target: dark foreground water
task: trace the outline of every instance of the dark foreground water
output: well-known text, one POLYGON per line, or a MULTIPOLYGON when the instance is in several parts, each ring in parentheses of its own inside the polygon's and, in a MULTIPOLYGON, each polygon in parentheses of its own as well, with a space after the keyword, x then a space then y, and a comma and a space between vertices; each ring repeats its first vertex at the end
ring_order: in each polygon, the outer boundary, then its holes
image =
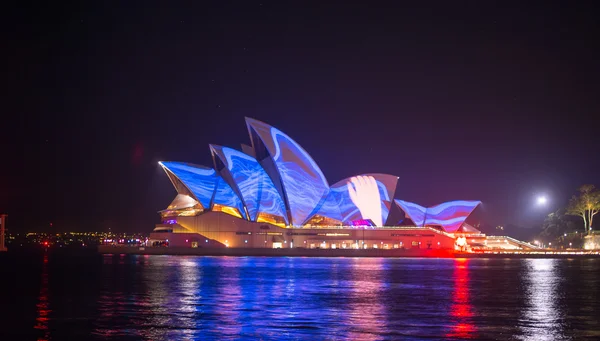
POLYGON ((497 260, 322 258, 252 258, 161 256, 105 256, 94 254, 57 254, 27 255, 9 254, 0 255, 0 266, 2 286, 0 340, 215 340, 238 339, 288 340, 484 339, 513 340, 600 340, 600 260, 511 259, 497 260))

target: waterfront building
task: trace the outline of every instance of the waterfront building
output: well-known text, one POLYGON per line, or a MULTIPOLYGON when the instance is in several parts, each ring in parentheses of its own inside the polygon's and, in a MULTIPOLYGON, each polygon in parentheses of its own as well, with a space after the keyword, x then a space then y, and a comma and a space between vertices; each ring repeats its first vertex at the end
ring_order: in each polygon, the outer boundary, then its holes
MULTIPOLYGON (((213 164, 209 167, 182 162, 159 162, 178 193, 170 205, 160 212, 161 220, 150 236, 147 246, 261 248, 386 249, 416 248, 429 249, 454 249, 467 250, 474 246, 487 244, 486 236, 465 221, 481 202, 474 200, 458 200, 427 207, 395 198, 398 176, 376 173, 356 175, 330 185, 319 167, 309 154, 295 141, 278 129, 258 120, 245 118, 251 144, 241 146, 241 150, 210 144, 213 164)), ((501 245, 519 247, 511 241, 501 245)))

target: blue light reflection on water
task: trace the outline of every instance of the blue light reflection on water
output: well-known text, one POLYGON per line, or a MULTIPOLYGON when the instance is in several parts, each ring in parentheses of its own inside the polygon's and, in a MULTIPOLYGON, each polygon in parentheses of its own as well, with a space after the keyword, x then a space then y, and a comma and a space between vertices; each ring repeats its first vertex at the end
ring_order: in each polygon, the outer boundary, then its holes
POLYGON ((316 258, 131 256, 114 255, 86 261, 86 268, 97 270, 86 275, 58 270, 66 266, 56 261, 47 269, 49 285, 40 301, 46 300, 48 328, 41 337, 48 340, 59 339, 67 335, 90 335, 92 340, 171 340, 252 339, 332 340, 347 339, 373 340, 392 339, 457 339, 546 340, 596 339, 600 336, 597 314, 599 310, 600 261, 596 260, 515 259, 511 260, 457 259, 316 258), (85 289, 76 290, 68 279, 85 289))

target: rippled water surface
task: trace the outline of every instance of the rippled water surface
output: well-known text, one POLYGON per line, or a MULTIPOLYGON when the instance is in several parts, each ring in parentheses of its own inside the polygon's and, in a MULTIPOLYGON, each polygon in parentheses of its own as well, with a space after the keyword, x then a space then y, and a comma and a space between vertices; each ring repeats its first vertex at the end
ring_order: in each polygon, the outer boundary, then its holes
POLYGON ((424 339, 571 340, 600 340, 600 260, 517 259, 495 260, 329 258, 207 257, 43 254, 29 256, 1 255, 2 285, 0 340, 221 340, 232 339, 351 340, 424 339))

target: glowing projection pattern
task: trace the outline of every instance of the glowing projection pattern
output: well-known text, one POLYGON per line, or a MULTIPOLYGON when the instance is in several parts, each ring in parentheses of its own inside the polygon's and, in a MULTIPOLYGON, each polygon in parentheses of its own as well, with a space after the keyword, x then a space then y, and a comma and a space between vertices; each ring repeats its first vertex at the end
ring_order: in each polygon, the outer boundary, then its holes
POLYGON ((226 167, 238 188, 240 192, 249 215, 249 220, 256 221, 259 212, 267 213, 273 215, 283 217, 287 221, 287 217, 284 204, 276 188, 270 178, 256 159, 244 153, 231 148, 215 146, 211 146, 226 167))
POLYGON ((309 219, 313 211, 329 191, 329 186, 322 172, 315 162, 305 150, 287 135, 275 128, 257 120, 246 118, 247 126, 255 131, 267 149, 279 173, 286 199, 291 213, 292 225, 302 225, 309 219))
POLYGON ((314 215, 318 215, 326 217, 337 220, 341 222, 343 221, 342 216, 339 205, 334 195, 330 189, 329 193, 314 215))
POLYGON ((359 220, 352 221, 348 224, 351 226, 358 227, 368 227, 366 226, 372 227, 374 226, 374 222, 373 224, 372 220, 366 219, 363 219, 359 220))
POLYGON ((396 199, 395 202, 405 213, 414 223, 417 226, 424 226, 425 217, 427 208, 417 204, 409 202, 396 199))
POLYGON ((214 198, 212 204, 218 204, 223 206, 227 206, 237 208, 242 216, 247 219, 245 212, 243 208, 243 204, 237 195, 233 190, 229 184, 222 178, 218 177, 217 183, 217 187, 215 191, 214 198))
POLYGON ((446 231, 453 232, 460 228, 466 219, 481 202, 479 201, 452 201, 427 208, 426 225, 442 225, 446 231))
MULTIPOLYGON (((288 225, 302 226, 316 214, 348 224, 360 220, 372 221, 376 226, 382 226, 388 221, 390 206, 393 200, 398 178, 392 175, 380 174, 364 174, 343 180, 330 187, 318 166, 306 151, 287 135, 272 126, 246 117, 246 122, 252 143, 252 148, 244 144, 245 153, 229 148, 211 145, 215 159, 220 159, 218 165, 219 173, 213 169, 180 162, 167 162, 161 163, 179 194, 193 197, 207 210, 214 204, 236 208, 245 219, 255 221, 261 213, 282 217, 288 225)), ((396 199, 395 202, 418 226, 440 225, 449 231, 456 231, 480 201, 455 201, 428 208, 396 199)))
POLYGON ((377 226, 382 226, 389 214, 389 208, 384 201, 391 201, 391 196, 395 190, 395 183, 392 189, 385 185, 381 178, 389 176, 384 174, 365 174, 345 179, 333 185, 325 203, 319 210, 317 214, 336 219, 348 223, 356 220, 369 219, 377 226))
POLYGON ((352 177, 347 184, 347 192, 352 202, 359 210, 362 218, 372 220, 376 226, 383 226, 382 217, 381 198, 378 186, 376 181, 373 177, 367 176, 358 176, 356 177, 352 177))
POLYGON ((179 179, 192 193, 205 209, 210 207, 210 201, 215 188, 215 184, 217 176, 215 170, 213 169, 181 162, 161 162, 162 167, 167 171, 169 171, 179 179))
POLYGON ((419 205, 399 200, 395 200, 396 204, 402 209, 417 226, 428 226, 437 225, 441 226, 448 232, 453 232, 459 229, 466 219, 481 202, 479 201, 453 201, 440 204, 436 206, 425 208, 419 205))

